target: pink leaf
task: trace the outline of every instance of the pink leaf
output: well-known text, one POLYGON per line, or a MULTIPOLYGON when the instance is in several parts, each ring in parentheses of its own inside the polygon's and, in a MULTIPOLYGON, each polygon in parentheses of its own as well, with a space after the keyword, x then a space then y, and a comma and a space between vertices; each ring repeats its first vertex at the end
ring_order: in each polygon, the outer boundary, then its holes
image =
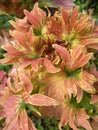
POLYGON ((29 78, 23 74, 22 73, 20 77, 22 82, 24 82, 25 88, 28 93, 31 93, 33 89, 33 86, 29 78))
POLYGON ((48 72, 52 73, 56 73, 60 71, 60 69, 53 66, 50 60, 44 58, 43 60, 45 68, 46 68, 48 72))
POLYGON ((84 65, 88 63, 88 62, 91 58, 93 54, 94 53, 88 53, 88 54, 84 56, 79 60, 78 65, 79 67, 83 67, 84 65))
POLYGON ((70 25, 70 29, 72 29, 76 22, 78 18, 78 11, 79 7, 75 7, 72 13, 71 18, 70 25))
POLYGON ((68 12, 64 9, 63 8, 61 9, 62 15, 62 16, 66 25, 68 25, 69 21, 69 16, 68 12))
POLYGON ((57 105, 57 104, 56 100, 53 99, 44 95, 40 94, 35 94, 31 96, 26 99, 26 102, 28 102, 33 105, 36 106, 52 106, 53 104, 53 106, 57 105))
POLYGON ((69 52, 68 52, 66 48, 56 44, 53 44, 53 49, 54 47, 64 61, 68 61, 70 58, 69 52))
POLYGON ((72 51, 72 60, 74 61, 78 58, 80 58, 78 57, 82 54, 82 50, 84 46, 79 45, 75 47, 74 47, 72 51))
POLYGON ((19 116, 20 116, 20 129, 23 130, 29 130, 28 119, 28 118, 27 114, 25 110, 26 109, 22 110, 19 116))
POLYGON ((18 39, 19 44, 23 46, 26 50, 30 51, 30 49, 26 42, 26 40, 23 34, 19 31, 15 31, 17 30, 13 31, 13 35, 16 39, 17 41, 18 39))

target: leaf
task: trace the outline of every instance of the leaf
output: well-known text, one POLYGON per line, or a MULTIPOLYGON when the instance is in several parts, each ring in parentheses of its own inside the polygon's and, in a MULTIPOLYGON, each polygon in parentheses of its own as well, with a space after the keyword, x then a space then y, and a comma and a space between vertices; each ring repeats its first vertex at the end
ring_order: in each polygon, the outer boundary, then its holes
POLYGON ((41 113, 34 107, 32 107, 34 106, 30 104, 26 104, 26 107, 30 110, 35 113, 39 116, 41 116, 41 113))
POLYGON ((26 100, 26 102, 27 102, 35 106, 53 106, 51 105, 55 106, 58 105, 56 100, 47 96, 40 94, 33 94, 35 95, 28 96, 26 100))
POLYGON ((0 126, 1 128, 5 120, 5 118, 1 118, 3 119, 0 119, 0 126))

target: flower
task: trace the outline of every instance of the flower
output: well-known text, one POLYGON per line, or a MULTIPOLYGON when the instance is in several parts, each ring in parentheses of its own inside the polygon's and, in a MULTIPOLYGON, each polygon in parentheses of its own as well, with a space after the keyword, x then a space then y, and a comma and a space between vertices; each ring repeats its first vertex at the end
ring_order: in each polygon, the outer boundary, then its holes
POLYGON ((26 10, 24 11, 26 15, 26 17, 21 21, 20 19, 20 23, 19 25, 19 21, 16 20, 16 23, 15 22, 11 22, 12 24, 16 29, 17 30, 10 31, 12 38, 7 44, 2 46, 3 49, 7 51, 7 52, 5 55, 6 58, 0 60, 2 64, 17 64, 18 62, 22 65, 26 67, 26 66, 31 65, 36 72, 39 68, 40 64, 47 69, 47 71, 53 72, 54 73, 59 71, 59 69, 53 66, 52 61, 51 63, 51 58, 54 56, 53 51, 51 43, 53 41, 54 44, 54 41, 51 35, 48 35, 45 30, 45 29, 47 30, 45 26, 43 25, 46 23, 44 23, 46 19, 46 15, 44 11, 39 8, 38 9, 38 4, 36 3, 33 10, 30 12, 29 12, 26 10), (45 37, 44 35, 45 32, 45 37), (46 67, 49 66, 51 67, 46 67), (36 16, 36 20, 35 18, 36 16), (18 25, 17 23, 18 22, 18 25))
MULTIPOLYGON (((89 70, 88 66, 93 57, 93 52, 91 48, 98 49, 98 39, 96 34, 97 28, 94 24, 94 20, 84 12, 80 13, 78 11, 78 7, 68 11, 63 8, 60 9, 61 12, 57 12, 52 16, 46 16, 46 13, 38 7, 38 3, 36 3, 32 11, 24 10, 25 16, 23 19, 18 19, 14 22, 10 21, 14 28, 12 31, 10 30, 11 39, 7 41, 6 45, 2 46, 7 52, 5 54, 5 58, 0 60, 1 63, 8 64, 13 64, 13 67, 8 76, 7 83, 6 87, 0 88, 0 100, 1 112, 4 111, 4 114, 6 126, 5 125, 4 130, 26 130, 36 130, 34 124, 31 120, 28 111, 29 110, 32 114, 35 113, 39 116, 44 115, 48 109, 48 114, 47 115, 56 117, 56 119, 60 120, 59 125, 58 124, 60 130, 62 126, 68 125, 75 130, 82 127, 88 130, 92 130, 88 120, 92 115, 91 109, 96 108, 97 104, 96 91, 95 86, 97 75, 95 68, 93 73, 89 70), (84 100, 88 102, 86 107, 84 100), (91 102, 89 101, 91 97, 91 102), (91 108, 90 110, 87 108, 91 108)), ((61 1, 58 1, 60 5, 61 1)))
POLYGON ((42 65, 50 71, 54 73, 54 72, 58 72, 59 70, 59 69, 53 66, 50 60, 49 60, 45 58, 40 56, 41 55, 41 51, 44 47, 44 45, 40 51, 40 45, 38 50, 37 50, 35 45, 36 43, 36 41, 34 41, 34 37, 32 35, 33 31, 32 33, 32 29, 30 29, 30 31, 24 35, 20 32, 15 30, 15 31, 12 32, 12 35, 14 35, 16 41, 12 41, 12 45, 11 43, 7 43, 9 44, 3 46, 2 48, 8 52, 4 55, 7 57, 1 60, 1 61, 4 65, 4 63, 9 64, 15 64, 19 62, 24 64, 24 66, 28 65, 27 66, 31 64, 35 71, 39 70, 38 69, 39 64, 44 64, 42 65), (48 69, 47 64, 50 66, 50 69, 48 69))
POLYGON ((64 44, 71 48, 72 48, 77 45, 83 45, 90 48, 98 49, 98 37, 96 35, 97 25, 96 27, 95 22, 90 15, 87 15, 86 12, 79 13, 78 10, 80 8, 76 7, 72 10, 68 10, 68 11, 63 8, 61 8, 61 13, 56 13, 52 19, 50 21, 50 26, 49 24, 48 32, 52 33, 53 34, 61 41, 63 41, 64 44), (58 37, 58 32, 60 32, 60 36, 58 37), (54 26, 56 28, 53 28, 53 24, 54 26))
POLYGON ((88 120, 86 120, 90 118, 89 117, 84 109, 76 110, 72 109, 67 106, 66 108, 65 106, 65 109, 62 114, 61 119, 58 125, 60 130, 61 130, 61 127, 67 125, 68 123, 70 127, 74 130, 78 130, 77 126, 80 127, 78 126, 85 128, 87 130, 92 130, 91 126, 90 125, 88 120))
MULTIPOLYGON (((37 114, 42 115, 37 111, 39 110, 34 109, 33 105, 34 106, 49 106, 53 105, 53 106, 57 105, 57 104, 56 100, 53 99, 44 95, 40 94, 33 94, 32 96, 31 92, 33 91, 33 87, 32 83, 29 76, 29 78, 23 73, 26 71, 13 70, 10 74, 10 76, 7 81, 7 86, 4 88, 7 89, 7 93, 5 94, 2 94, 1 97, 0 102, 1 100, 1 105, 3 108, 4 114, 3 116, 7 119, 5 120, 6 126, 5 124, 4 130, 19 130, 17 129, 26 130, 36 130, 33 123, 29 117, 28 116, 26 110, 26 106, 30 106, 27 104, 30 104, 32 108, 37 114), (25 121, 25 126, 24 124, 25 121)), ((5 91, 3 92, 5 93, 5 91)))
POLYGON ((80 102, 83 96, 83 91, 85 91, 89 93, 95 93, 95 89, 94 89, 93 85, 96 80, 96 79, 93 75, 89 73, 85 70, 83 69, 84 67, 88 62, 92 56, 92 53, 85 54, 85 51, 83 51, 83 46, 77 46, 72 49, 68 51, 66 48, 56 44, 53 44, 53 46, 58 54, 60 55, 61 59, 60 63, 58 63, 58 65, 61 69, 61 71, 53 75, 44 76, 46 77, 43 79, 45 83, 45 90, 43 91, 46 91, 47 95, 61 102, 62 102, 65 96, 65 95, 70 98, 71 98, 72 94, 75 96, 77 96, 77 102, 80 102))
POLYGON ((89 16, 84 12, 81 14, 78 13, 78 7, 76 7, 71 14, 70 16, 70 12, 66 11, 63 8, 62 11, 62 15, 65 25, 65 34, 63 34, 64 39, 70 43, 71 43, 71 46, 74 46, 78 44, 84 45, 91 48, 97 49, 98 38, 94 37, 95 30, 94 21, 91 16, 89 16), (72 20, 69 20, 70 19, 72 20))
POLYGON ((42 29, 46 20, 46 14, 43 10, 38 7, 38 3, 37 2, 34 6, 33 11, 32 9, 29 13, 29 11, 25 9, 24 11, 25 17, 22 19, 16 19, 15 23, 14 21, 10 21, 10 22, 14 28, 18 30, 19 31, 21 31, 25 33, 26 32, 31 28, 29 27, 33 27, 34 30, 35 28, 35 32, 40 31, 41 33, 41 27, 42 29))
POLYGON ((39 8, 38 7, 38 3, 36 3, 32 11, 30 12, 29 12, 26 10, 24 10, 25 15, 26 15, 28 20, 31 24, 33 27, 38 27, 43 23, 46 18, 46 13, 42 10, 39 8))
POLYGON ((19 107, 25 107, 21 105, 24 105, 21 99, 18 95, 16 96, 17 95, 12 95, 10 96, 9 96, 5 103, 4 108, 6 119, 6 126, 2 129, 7 130, 17 130, 17 129, 21 130, 19 129, 24 130, 34 130, 32 129, 36 130, 36 128, 35 128, 33 123, 32 123, 30 118, 29 118, 25 109, 23 108, 20 112, 19 107))

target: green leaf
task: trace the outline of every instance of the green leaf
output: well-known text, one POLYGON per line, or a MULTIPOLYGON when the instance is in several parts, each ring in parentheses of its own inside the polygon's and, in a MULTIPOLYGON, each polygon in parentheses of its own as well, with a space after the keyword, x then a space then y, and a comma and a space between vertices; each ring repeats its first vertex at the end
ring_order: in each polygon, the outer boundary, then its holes
POLYGON ((36 129, 40 130, 44 130, 45 129, 41 126, 37 126, 39 127, 36 129))
POLYGON ((73 70, 67 70, 69 69, 65 70, 65 75, 66 73, 67 77, 74 78, 72 77, 80 78, 81 76, 81 69, 79 67, 78 69, 71 71, 73 70))
POLYGON ((26 105, 24 101, 23 100, 20 102, 19 111, 20 112, 27 107, 26 106, 26 105))
POLYGON ((5 118, 1 118, 3 119, 0 119, 0 126, 1 128, 5 120, 5 118))
POLYGON ((26 107, 31 111, 35 113, 39 116, 41 116, 41 113, 34 107, 30 104, 26 104, 26 107))
POLYGON ((79 108, 89 108, 87 107, 91 106, 90 101, 91 97, 89 93, 84 92, 83 95, 83 97, 80 103, 77 103, 76 98, 77 97, 73 97, 73 94, 70 100, 70 104, 72 107, 79 108))

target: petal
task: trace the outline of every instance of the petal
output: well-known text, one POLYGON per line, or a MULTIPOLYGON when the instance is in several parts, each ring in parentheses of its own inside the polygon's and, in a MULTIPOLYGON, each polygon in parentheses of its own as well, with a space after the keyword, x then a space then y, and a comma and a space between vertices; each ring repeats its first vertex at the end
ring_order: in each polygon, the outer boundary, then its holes
POLYGON ((12 34, 14 37, 19 43, 18 44, 22 45, 26 50, 30 51, 30 49, 26 42, 26 40, 23 34, 24 33, 22 33, 19 31, 14 30, 12 33, 12 34))
POLYGON ((63 111, 60 121, 58 125, 59 129, 62 130, 61 128, 62 126, 66 126, 68 124, 69 120, 69 115, 70 113, 69 108, 65 108, 65 111, 63 111), (69 113, 69 114, 68 115, 68 113, 69 113))
POLYGON ((71 109, 70 108, 69 119, 69 125, 72 129, 73 127, 73 130, 78 130, 78 127, 77 129, 74 119, 75 121, 75 112, 71 109))
POLYGON ((8 84, 9 91, 11 91, 15 93, 15 89, 13 87, 11 82, 11 78, 9 77, 7 81, 7 86, 8 84))
POLYGON ((20 97, 15 95, 10 95, 12 96, 8 96, 3 107, 4 107, 4 109, 6 116, 6 121, 8 124, 11 120, 12 118, 13 120, 14 115, 17 113, 20 101, 21 101, 20 97))
POLYGON ((53 44, 53 49, 54 47, 64 61, 66 61, 70 60, 70 56, 69 53, 66 48, 63 47, 57 44, 53 44))
POLYGON ((13 57, 6 57, 8 58, 0 59, 0 63, 5 64, 12 64, 17 63, 19 58, 13 57))
POLYGON ((70 31, 72 29, 76 22, 78 18, 78 13, 79 7, 75 7, 72 13, 71 17, 70 26, 70 31))
POLYGON ((44 64, 45 67, 48 72, 52 73, 56 73, 60 71, 60 69, 53 66, 50 60, 44 58, 43 60, 44 64))
POLYGON ((34 125, 34 124, 30 118, 29 119, 29 130, 37 130, 34 125))
POLYGON ((78 90, 77 93, 77 97, 76 98, 78 104, 82 99, 83 97, 83 92, 78 86, 77 89, 78 90))
POLYGON ((34 60, 31 62, 32 68, 34 71, 38 71, 39 67, 39 64, 42 63, 42 58, 41 58, 34 60))
POLYGON ((12 118, 14 119, 11 119, 9 124, 5 124, 7 125, 2 129, 5 130, 11 130, 18 129, 18 115, 16 115, 12 118))
POLYGON ((86 22, 87 24, 88 18, 85 14, 83 17, 82 15, 75 25, 75 28, 79 34, 85 27, 86 22))
POLYGON ((66 25, 68 25, 69 21, 69 15, 67 11, 63 8, 61 8, 62 16, 66 25))
POLYGON ((6 74, 4 71, 0 70, 0 80, 2 81, 4 77, 6 74))
POLYGON ((80 42, 81 45, 88 45, 86 46, 90 45, 94 45, 93 44, 97 46, 98 42, 98 38, 92 38, 90 39, 86 39, 80 42))
POLYGON ((34 27, 38 26, 42 23, 42 19, 43 21, 46 17, 46 13, 38 7, 38 3, 37 2, 34 6, 33 10, 30 12, 29 12, 26 10, 24 10, 25 15, 26 15, 28 20, 33 26, 34 27))
POLYGON ((73 88, 72 83, 70 79, 67 79, 65 82, 65 88, 67 92, 67 93, 69 96, 69 98, 71 98, 71 94, 73 94, 73 88))
POLYGON ((53 98, 62 103, 64 101, 65 89, 65 83, 64 85, 65 77, 64 76, 57 74, 59 75, 54 75, 46 76, 43 80, 43 81, 45 84, 44 91, 47 96, 48 94, 48 96, 53 98))
POLYGON ((29 130, 28 119, 28 118, 27 114, 25 110, 26 109, 22 110, 19 116, 20 118, 20 129, 23 130, 29 130))
POLYGON ((87 112, 84 113, 83 109, 77 116, 78 125, 83 127, 87 130, 92 130, 92 129, 88 120, 86 120, 90 117, 85 113, 87 112))
POLYGON ((73 92, 73 96, 76 96, 78 92, 77 87, 77 86, 74 79, 72 79, 72 83, 70 84, 72 84, 73 92))
POLYGON ((44 95, 40 94, 35 94, 31 96, 26 99, 26 102, 28 102, 33 105, 38 106, 52 106, 53 104, 53 106, 57 105, 57 104, 56 100, 53 99, 44 95))
POLYGON ((93 104, 98 103, 98 95, 93 95, 92 94, 90 103, 93 104))
POLYGON ((7 78, 6 75, 3 79, 1 86, 2 84, 2 87, 5 87, 7 84, 7 78))
POLYGON ((95 91, 94 87, 84 80, 82 78, 79 82, 79 84, 80 88, 81 88, 85 91, 89 93, 95 93, 95 91))
POLYGON ((39 68, 39 64, 42 63, 42 58, 40 58, 33 60, 35 59, 31 59, 27 58, 29 59, 20 59, 21 64, 22 63, 19 67, 21 69, 25 68, 30 65, 32 66, 32 70, 36 71, 37 72, 39 68))
POLYGON ((35 37, 34 39, 33 30, 34 29, 30 28, 27 34, 27 38, 29 46, 32 46, 33 48, 33 44, 35 37))
POLYGON ((92 85, 95 84, 93 83, 97 81, 97 80, 94 75, 91 74, 86 71, 82 71, 82 75, 85 81, 92 85))
POLYGON ((97 45, 98 42, 94 43, 93 43, 87 46, 88 48, 92 48, 98 50, 98 43, 97 45))
POLYGON ((27 17, 28 20, 33 26, 34 27, 38 26, 39 24, 38 18, 37 18, 27 10, 25 8, 24 13, 27 17))
POLYGON ((78 67, 82 67, 86 64, 88 63, 88 62, 91 58, 93 54, 94 53, 89 53, 85 55, 79 60, 78 65, 78 67))
POLYGON ((33 88, 33 86, 29 78, 23 74, 22 73, 20 77, 22 82, 24 82, 25 91, 29 93, 30 94, 32 92, 33 88))
POLYGON ((72 51, 71 56, 74 62, 82 53, 83 51, 83 48, 84 46, 79 45, 75 47, 74 47, 72 51))

